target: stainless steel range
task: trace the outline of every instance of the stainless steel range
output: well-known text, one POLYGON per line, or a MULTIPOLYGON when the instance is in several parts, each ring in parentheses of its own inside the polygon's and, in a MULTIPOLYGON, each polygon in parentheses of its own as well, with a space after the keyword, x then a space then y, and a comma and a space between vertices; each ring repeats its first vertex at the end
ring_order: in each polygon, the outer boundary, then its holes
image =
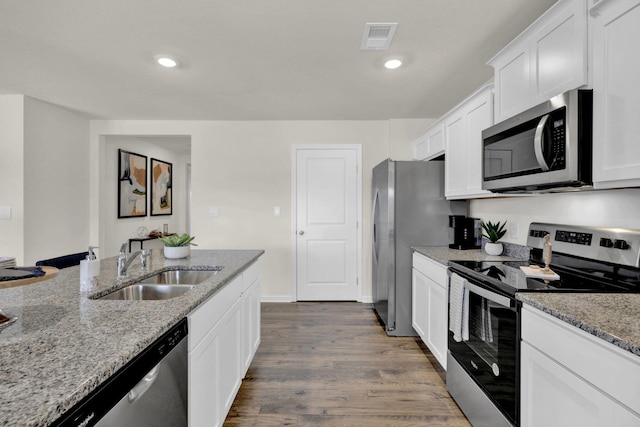
POLYGON ((537 223, 531 223, 527 243, 530 248, 530 259, 526 261, 485 262, 463 261, 450 261, 450 320, 447 389, 474 426, 519 426, 520 303, 516 298, 517 292, 549 292, 640 293, 640 231, 614 228, 599 228, 537 223), (551 245, 550 273, 543 273, 548 252, 544 245, 547 234, 551 245), (546 276, 540 278, 528 276, 523 269, 530 273, 546 276), (549 279, 553 272, 558 276, 554 281, 549 279))

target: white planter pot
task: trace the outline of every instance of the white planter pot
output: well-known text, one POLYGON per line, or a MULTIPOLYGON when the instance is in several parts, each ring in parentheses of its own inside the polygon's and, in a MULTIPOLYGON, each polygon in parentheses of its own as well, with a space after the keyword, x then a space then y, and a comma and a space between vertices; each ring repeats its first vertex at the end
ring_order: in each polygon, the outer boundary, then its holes
POLYGON ((172 259, 179 259, 188 257, 190 254, 190 246, 182 246, 174 247, 164 246, 164 254, 165 258, 172 259))
POLYGON ((485 252, 489 255, 501 255, 503 251, 503 244, 499 242, 495 243, 487 242, 484 248, 485 252))

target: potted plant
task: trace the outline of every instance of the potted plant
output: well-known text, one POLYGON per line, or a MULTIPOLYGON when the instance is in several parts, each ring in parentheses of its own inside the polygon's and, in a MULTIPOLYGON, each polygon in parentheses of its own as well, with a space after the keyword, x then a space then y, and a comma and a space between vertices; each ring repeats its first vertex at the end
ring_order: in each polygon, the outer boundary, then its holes
POLYGON ((490 255, 500 255, 503 251, 503 247, 502 243, 498 242, 506 233, 506 220, 502 223, 498 221, 497 223, 493 223, 489 221, 486 222, 482 221, 481 224, 483 231, 481 235, 485 237, 490 241, 485 244, 484 248, 486 253, 490 255))
POLYGON ((198 246, 196 244, 191 242, 195 239, 195 236, 190 236, 186 233, 181 235, 176 234, 160 237, 159 240, 164 243, 164 257, 171 259, 179 259, 188 257, 190 253, 190 245, 198 246))

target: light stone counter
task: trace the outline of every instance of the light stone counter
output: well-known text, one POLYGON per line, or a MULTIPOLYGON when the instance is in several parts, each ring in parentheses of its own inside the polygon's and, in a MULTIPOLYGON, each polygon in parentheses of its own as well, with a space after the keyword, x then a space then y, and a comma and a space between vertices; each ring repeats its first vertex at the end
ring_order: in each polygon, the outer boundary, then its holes
MULTIPOLYGON (((520 260, 528 258, 528 252, 516 253, 517 254, 510 253, 510 256, 500 255, 502 256, 490 256, 480 249, 458 250, 445 247, 412 247, 413 250, 433 260, 447 266, 449 261, 507 261, 520 260)), ((505 250, 505 254, 510 252, 505 250)), ((505 247, 505 249, 509 249, 509 247, 505 247)))
POLYGON ((640 294, 604 294, 582 293, 521 293, 516 294, 518 299, 553 316, 636 355, 640 356, 640 294))
POLYGON ((52 279, 24 286, 0 290, 0 307, 5 314, 18 317, 17 322, 0 331, 0 425, 13 426, 47 426, 93 390, 159 337, 263 254, 263 250, 191 250, 191 257, 181 260, 165 260, 161 250, 153 250, 150 265, 146 272, 141 270, 138 259, 129 268, 129 279, 116 280, 115 257, 101 260, 100 276, 91 285, 80 286, 79 267, 63 269, 52 279), (223 270, 180 297, 162 301, 131 301, 97 300, 90 298, 127 285, 144 276, 149 276, 162 270, 185 268, 206 270, 213 266, 224 266, 223 270))

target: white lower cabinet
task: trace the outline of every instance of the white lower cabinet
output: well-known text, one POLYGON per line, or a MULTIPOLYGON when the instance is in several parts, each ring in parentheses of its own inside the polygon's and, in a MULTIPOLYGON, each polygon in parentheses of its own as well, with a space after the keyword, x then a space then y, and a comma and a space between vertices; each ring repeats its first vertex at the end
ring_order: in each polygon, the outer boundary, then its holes
POLYGON ((254 356, 260 341, 260 300, 259 263, 257 262, 189 314, 188 357, 188 418, 190 427, 213 427, 222 425, 241 385, 242 380, 254 356))
POLYGON ((521 427, 603 426, 640 426, 640 408, 638 380, 640 376, 640 358, 536 309, 525 305, 522 311, 521 382, 521 427))
POLYGON ((412 325, 425 344, 444 369, 446 369, 447 341, 448 337, 448 286, 447 267, 429 259, 421 254, 413 253, 412 285, 412 325))

